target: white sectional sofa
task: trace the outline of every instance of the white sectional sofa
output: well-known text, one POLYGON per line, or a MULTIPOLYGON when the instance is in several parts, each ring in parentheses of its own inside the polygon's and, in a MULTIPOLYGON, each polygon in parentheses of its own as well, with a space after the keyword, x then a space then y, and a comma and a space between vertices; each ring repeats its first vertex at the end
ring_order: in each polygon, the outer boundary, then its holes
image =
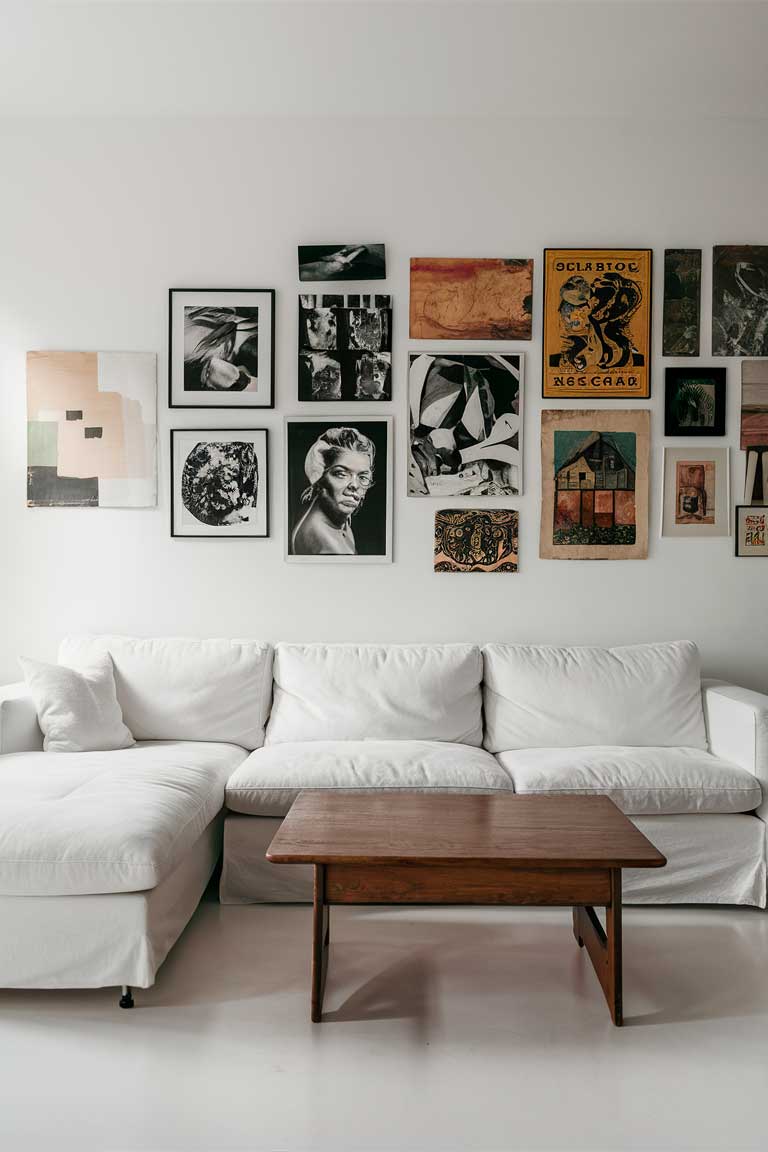
POLYGON ((223 822, 222 903, 311 900, 310 870, 272 866, 263 854, 299 790, 306 788, 360 788, 523 793, 606 793, 669 858, 667 868, 624 873, 625 902, 766 904, 765 820, 768 794, 768 696, 717 682, 701 683, 696 646, 685 642, 609 649, 499 645, 368 645, 266 644, 244 641, 79 637, 63 641, 60 662, 85 667, 95 653, 110 652, 124 721, 138 742, 133 748, 103 753, 44 753, 33 704, 18 684, 0 693, 0 987, 148 986, 197 905, 219 857, 223 822))

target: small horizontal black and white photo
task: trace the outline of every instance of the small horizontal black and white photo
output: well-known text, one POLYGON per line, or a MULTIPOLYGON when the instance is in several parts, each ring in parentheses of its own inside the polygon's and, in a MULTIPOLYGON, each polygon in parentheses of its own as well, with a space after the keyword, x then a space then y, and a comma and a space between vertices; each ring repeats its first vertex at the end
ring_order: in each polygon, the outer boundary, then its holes
POLYGON ((381 244, 331 245, 302 245, 298 246, 299 278, 303 282, 339 281, 343 280, 356 281, 386 279, 385 252, 385 244, 381 244))
POLYGON ((392 397, 391 365, 392 321, 391 297, 387 295, 369 294, 334 295, 328 294, 302 294, 299 299, 298 350, 298 397, 300 401, 387 401, 392 397))
POLYGON ((171 289, 170 301, 169 406, 193 408, 219 407, 242 408, 274 406, 274 290, 185 290, 171 289))
POLYGON ((387 563, 392 560, 392 417, 371 417, 360 420, 350 416, 334 420, 323 417, 291 417, 286 419, 287 560, 296 562, 387 563))
POLYGON ((259 538, 269 536, 269 516, 268 433, 266 429, 176 429, 171 431, 171 535, 175 537, 223 537, 259 538))

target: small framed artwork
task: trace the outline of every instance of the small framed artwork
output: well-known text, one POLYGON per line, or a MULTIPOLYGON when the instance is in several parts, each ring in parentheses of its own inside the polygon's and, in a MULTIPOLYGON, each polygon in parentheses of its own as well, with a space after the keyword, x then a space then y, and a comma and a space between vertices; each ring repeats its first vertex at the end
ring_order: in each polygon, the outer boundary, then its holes
POLYGON ((171 536, 176 537, 264 538, 269 536, 269 465, 267 428, 255 429, 175 429, 171 431, 171 536))
POLYGON ((302 294, 299 298, 298 355, 298 397, 300 401, 386 401, 392 398, 391 366, 392 326, 391 296, 387 295, 357 294, 302 294))
POLYGON ((517 510, 503 509, 437 510, 435 517, 434 572, 475 573, 516 573, 518 569, 518 532, 519 514, 517 510))
POLYGON ((716 245, 713 250, 712 297, 712 354, 716 356, 757 357, 768 357, 768 297, 765 286, 768 275, 768 245, 716 245))
POLYGON ((737 505, 735 510, 736 516, 736 557, 768 557, 768 507, 744 505, 737 505))
POLYGON ((662 518, 662 535, 682 538, 726 536, 730 534, 729 495, 729 449, 725 447, 697 451, 690 448, 665 447, 662 518))
POLYGON ((438 496, 445 499, 460 496, 479 497, 521 495, 523 484, 522 455, 523 408, 523 353, 474 353, 429 351, 409 354, 410 430, 408 496, 438 496))
POLYGON ((286 469, 287 511, 286 560, 293 562, 334 563, 389 563, 392 559, 392 418, 383 416, 358 419, 353 415, 333 420, 326 417, 286 417, 286 469))
POLYGON ((522 258, 434 258, 412 258, 410 262, 410 338, 427 340, 530 340, 532 336, 532 292, 533 260, 522 258))
POLYGON ((546 398, 589 400, 650 397, 650 360, 652 253, 651 249, 545 249, 542 395, 546 398))
POLYGON ((725 436, 726 382, 726 369, 721 367, 707 368, 667 367, 665 371, 665 436, 725 436))
POLYGON ((298 250, 299 278, 301 282, 356 281, 381 280, 386 278, 385 245, 381 244, 321 245, 299 245, 298 250))
POLYGON ((169 293, 169 408, 274 408, 274 333, 275 291, 271 289, 236 290, 206 289, 171 289, 169 293))

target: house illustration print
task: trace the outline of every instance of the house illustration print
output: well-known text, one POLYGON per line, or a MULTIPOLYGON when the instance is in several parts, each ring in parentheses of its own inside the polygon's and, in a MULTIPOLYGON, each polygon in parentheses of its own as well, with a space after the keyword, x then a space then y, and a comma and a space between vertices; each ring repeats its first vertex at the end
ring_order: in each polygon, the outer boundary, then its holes
POLYGON ((559 545, 630 545, 636 542, 636 437, 634 433, 622 432, 612 433, 556 430, 554 434, 555 497, 553 543, 559 545))

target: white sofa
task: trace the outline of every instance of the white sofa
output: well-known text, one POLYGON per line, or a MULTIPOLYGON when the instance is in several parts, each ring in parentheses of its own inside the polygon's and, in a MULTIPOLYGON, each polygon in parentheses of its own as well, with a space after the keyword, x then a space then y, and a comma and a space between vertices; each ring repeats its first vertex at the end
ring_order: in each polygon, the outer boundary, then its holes
POLYGON ((666 869, 624 874, 626 901, 766 904, 765 801, 768 791, 768 696, 715 682, 701 685, 696 648, 687 642, 600 650, 498 645, 276 645, 239 641, 81 637, 63 641, 60 661, 80 667, 96 652, 110 651, 123 718, 138 742, 134 748, 108 753, 44 754, 32 702, 18 684, 0 694, 0 987, 148 986, 196 907, 219 857, 225 804, 221 898, 224 904, 312 899, 309 870, 270 865, 263 852, 301 788, 368 788, 487 792, 600 792, 609 794, 668 857, 666 869))

